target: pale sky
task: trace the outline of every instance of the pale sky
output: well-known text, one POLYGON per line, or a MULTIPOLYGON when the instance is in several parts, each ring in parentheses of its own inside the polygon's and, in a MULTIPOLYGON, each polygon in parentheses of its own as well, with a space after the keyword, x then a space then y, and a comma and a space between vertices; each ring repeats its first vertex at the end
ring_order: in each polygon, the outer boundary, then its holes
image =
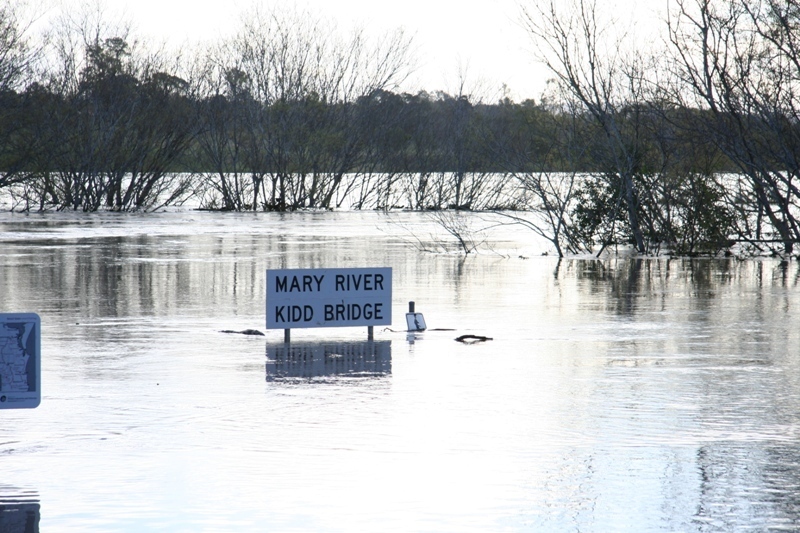
MULTIPOLYGON (((531 40, 519 23, 520 0, 405 0, 401 2, 380 2, 373 0, 297 0, 296 5, 327 18, 335 19, 339 27, 358 25, 377 32, 392 30, 401 27, 412 36, 416 51, 416 71, 402 89, 413 91, 420 89, 456 92, 460 71, 466 72, 466 91, 493 101, 500 97, 502 84, 506 84, 513 99, 539 98, 549 74, 533 60, 531 40)), ((266 8, 286 4, 286 0, 100 0, 111 10, 119 10, 132 23, 137 36, 148 36, 175 46, 198 40, 214 40, 233 33, 242 14, 255 2, 266 8)), ((620 11, 621 16, 655 19, 654 12, 667 0, 597 0, 602 9, 618 11, 620 4, 630 6, 620 11)), ((84 0, 63 0, 69 4, 84 0)))

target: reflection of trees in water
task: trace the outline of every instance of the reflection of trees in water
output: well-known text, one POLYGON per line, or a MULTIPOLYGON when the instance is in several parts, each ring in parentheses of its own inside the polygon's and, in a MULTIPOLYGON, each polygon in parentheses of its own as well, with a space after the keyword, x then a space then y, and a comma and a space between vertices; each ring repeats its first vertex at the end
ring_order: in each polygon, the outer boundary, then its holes
MULTIPOLYGON (((571 260, 559 266, 556 275, 574 275, 579 282, 584 282, 581 288, 594 295, 608 295, 605 307, 624 315, 634 313, 639 302, 670 295, 680 295, 692 298, 698 309, 709 308, 713 302, 725 294, 738 290, 744 295, 752 291, 769 288, 791 288, 800 285, 800 264, 783 261, 743 261, 732 259, 656 259, 629 258, 609 260, 571 260)), ((752 296, 759 299, 762 294, 756 293, 752 296)))
MULTIPOLYGON (((631 259, 617 262, 591 261, 568 261, 561 269, 561 284, 568 282, 576 284, 581 309, 596 314, 601 321, 609 320, 615 324, 615 338, 647 343, 647 351, 691 357, 695 370, 716 365, 720 370, 699 374, 699 385, 714 391, 720 382, 729 381, 746 393, 770 397, 778 394, 758 372, 752 373, 754 365, 798 367, 791 354, 800 353, 800 338, 796 333, 792 311, 796 308, 799 265, 781 265, 779 261, 686 260, 631 259)), ((800 389, 792 373, 780 376, 779 383, 787 386, 791 394, 800 389)), ((627 358, 633 347, 616 346, 627 358)), ((776 396, 771 400, 780 403, 785 400, 776 396)), ((744 399, 737 395, 733 404, 744 399)), ((731 399, 722 399, 724 406, 731 399)))
POLYGON ((232 235, 207 235, 102 237, 73 240, 32 241, 18 247, 19 259, 12 259, 11 266, 18 260, 26 262, 8 270, 6 299, 11 306, 15 297, 24 302, 39 298, 45 300, 39 308, 45 311, 71 314, 76 321, 99 318, 117 318, 147 316, 213 314, 217 316, 225 309, 234 309, 264 298, 264 273, 267 268, 310 268, 355 262, 381 262, 386 260, 367 247, 342 246, 340 236, 232 235))
MULTIPOLYGON (((792 444, 800 410, 800 384, 796 359, 800 344, 792 319, 796 304, 800 265, 776 260, 752 261, 692 259, 629 259, 614 261, 568 261, 560 267, 561 284, 574 279, 583 300, 610 315, 613 323, 623 325, 634 321, 638 323, 619 337, 626 341, 640 334, 648 356, 664 356, 667 365, 682 369, 680 375, 668 381, 680 399, 691 406, 691 417, 685 427, 690 440, 697 439, 702 443, 695 457, 699 485, 693 524, 699 531, 728 531, 777 528, 797 529, 800 525, 800 446, 792 444), (652 336, 662 323, 669 337, 652 336)), ((637 346, 620 343, 613 348, 626 356, 637 356, 637 346)))
POLYGON ((765 449, 768 461, 763 470, 763 479, 766 489, 763 495, 765 500, 776 508, 787 521, 796 527, 800 527, 800 449, 796 446, 775 445, 765 449))
POLYGON ((800 524, 800 449, 795 446, 774 445, 766 446, 724 442, 699 448, 696 455, 700 484, 700 491, 695 520, 701 531, 733 531, 752 528, 795 530, 800 524))
POLYGON ((635 312, 636 303, 642 296, 650 294, 654 280, 660 279, 661 262, 633 258, 627 260, 619 261, 581 260, 572 261, 567 268, 572 271, 579 282, 584 282, 581 288, 596 296, 601 295, 611 296, 609 300, 602 300, 605 307, 612 307, 620 314, 626 315, 635 312))

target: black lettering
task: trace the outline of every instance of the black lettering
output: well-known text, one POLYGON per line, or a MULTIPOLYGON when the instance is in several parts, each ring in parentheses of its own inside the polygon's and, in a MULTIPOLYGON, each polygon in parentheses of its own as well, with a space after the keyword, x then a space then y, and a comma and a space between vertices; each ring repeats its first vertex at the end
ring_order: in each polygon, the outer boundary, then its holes
POLYGON ((280 306, 275 308, 276 313, 275 317, 275 321, 278 322, 286 322, 286 318, 284 317, 283 313, 285 309, 285 306, 280 306))
POLYGON ((290 286, 289 292, 297 291, 300 292, 300 285, 297 276, 293 276, 292 282, 290 286))
POLYGON ((317 291, 321 291, 321 284, 324 278, 324 275, 317 277, 315 274, 314 279, 317 284, 317 291))
POLYGON ((287 281, 286 276, 281 277, 277 276, 276 277, 276 292, 287 292, 287 281))
POLYGON ((309 322, 312 321, 313 317, 313 307, 309 305, 305 305, 304 308, 303 317, 305 322, 309 322))
MULTIPOLYGON (((364 320, 384 320, 384 308, 383 303, 366 303, 362 304, 356 303, 343 303, 339 304, 325 304, 323 308, 324 312, 324 320, 327 322, 342 322, 364 320)), ((306 318, 307 322, 311 318, 306 318)))
MULTIPOLYGON (((383 291, 387 289, 385 283, 386 279, 383 274, 373 273, 367 274, 337 274, 335 277, 335 291, 341 291, 345 292, 354 291, 383 291)), ((317 280, 318 287, 321 287, 321 280, 317 280)))
POLYGON ((304 275, 303 278, 303 286, 302 291, 305 292, 309 292, 312 290, 311 285, 313 279, 312 276, 308 275, 304 275))

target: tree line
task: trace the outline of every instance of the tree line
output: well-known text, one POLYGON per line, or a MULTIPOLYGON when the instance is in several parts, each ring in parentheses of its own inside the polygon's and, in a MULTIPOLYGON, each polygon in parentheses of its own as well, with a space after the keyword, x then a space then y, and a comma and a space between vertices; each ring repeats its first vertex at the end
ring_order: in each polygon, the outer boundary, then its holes
POLYGON ((100 210, 145 210, 192 200, 203 208, 232 211, 331 208, 490 211, 504 222, 522 224, 550 241, 559 255, 601 251, 627 245, 639 253, 717 254, 737 248, 790 255, 799 239, 797 178, 800 171, 798 84, 800 77, 800 0, 672 0, 663 44, 646 52, 626 45, 625 35, 614 37, 594 0, 534 0, 521 5, 522 20, 552 78, 539 100, 485 102, 464 90, 406 93, 397 89, 409 72, 411 40, 400 30, 375 38, 360 30, 346 34, 306 13, 289 10, 249 12, 236 35, 181 57, 148 49, 124 28, 108 27, 90 18, 64 19, 46 40, 31 38, 13 0, 0 8, 0 189, 16 209, 100 210))

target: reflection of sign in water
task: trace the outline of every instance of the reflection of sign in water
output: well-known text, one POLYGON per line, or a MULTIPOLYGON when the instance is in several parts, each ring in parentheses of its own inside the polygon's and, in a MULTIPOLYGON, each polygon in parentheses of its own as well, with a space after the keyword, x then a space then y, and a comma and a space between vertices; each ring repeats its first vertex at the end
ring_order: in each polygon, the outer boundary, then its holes
POLYGON ((305 378, 327 376, 373 376, 391 374, 391 341, 377 341, 326 343, 286 343, 267 346, 266 380, 273 381, 288 378, 305 378))
POLYGON ((39 533, 40 509, 38 494, 34 491, 21 489, 11 486, 0 484, 0 533, 39 533))
POLYGON ((39 405, 41 397, 40 381, 41 371, 40 340, 41 336, 41 323, 38 315, 31 313, 0 313, 0 408, 34 408, 39 405))
POLYGON ((0 501, 0 532, 7 533, 39 533, 40 509, 39 503, 18 503, 14 502, 7 503, 0 501))
POLYGON ((392 268, 353 268, 349 269, 296 269, 267 271, 266 317, 266 329, 282 329, 328 327, 391 325, 392 268))

